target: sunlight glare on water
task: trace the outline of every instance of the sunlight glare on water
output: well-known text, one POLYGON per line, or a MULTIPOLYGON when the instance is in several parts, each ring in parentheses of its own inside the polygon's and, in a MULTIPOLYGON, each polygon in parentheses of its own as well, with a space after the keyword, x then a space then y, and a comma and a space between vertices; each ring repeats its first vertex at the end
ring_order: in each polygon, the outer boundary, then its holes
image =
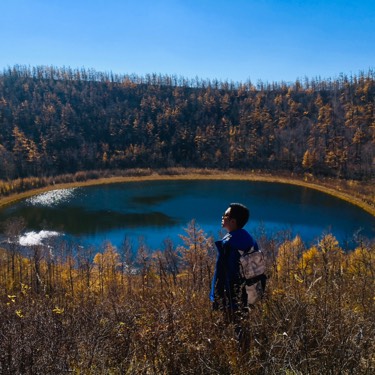
POLYGON ((43 240, 53 237, 61 235, 61 233, 54 231, 43 230, 38 232, 33 231, 27 232, 19 237, 19 244, 22 246, 35 246, 43 244, 43 240))
POLYGON ((67 202, 74 194, 74 190, 75 192, 76 188, 73 188, 69 189, 61 189, 49 191, 29 198, 25 202, 31 205, 46 206, 50 206, 58 204, 63 202, 67 202))

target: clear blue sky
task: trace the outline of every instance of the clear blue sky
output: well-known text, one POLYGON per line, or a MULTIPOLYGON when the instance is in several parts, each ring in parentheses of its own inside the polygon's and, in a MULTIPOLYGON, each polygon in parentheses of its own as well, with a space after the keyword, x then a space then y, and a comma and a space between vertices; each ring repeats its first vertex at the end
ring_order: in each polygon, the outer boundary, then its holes
POLYGON ((375 0, 159 0, 0 0, 1 19, 0 24, 0 69, 17 64, 34 66, 45 65, 93 68, 98 71, 144 75, 148 73, 174 74, 188 78, 194 77, 244 82, 250 79, 254 84, 259 80, 266 82, 294 81, 298 78, 310 77, 335 78, 340 74, 355 74, 375 67, 375 0))

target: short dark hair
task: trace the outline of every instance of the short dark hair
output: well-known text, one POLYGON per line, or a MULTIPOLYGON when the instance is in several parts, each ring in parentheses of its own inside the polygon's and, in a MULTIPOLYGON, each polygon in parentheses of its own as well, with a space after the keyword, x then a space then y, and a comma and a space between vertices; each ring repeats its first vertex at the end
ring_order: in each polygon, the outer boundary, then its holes
POLYGON ((250 213, 248 208, 244 205, 240 203, 232 203, 228 206, 231 208, 230 213, 230 218, 231 218, 235 219, 239 228, 243 228, 248 221, 250 216, 250 213))

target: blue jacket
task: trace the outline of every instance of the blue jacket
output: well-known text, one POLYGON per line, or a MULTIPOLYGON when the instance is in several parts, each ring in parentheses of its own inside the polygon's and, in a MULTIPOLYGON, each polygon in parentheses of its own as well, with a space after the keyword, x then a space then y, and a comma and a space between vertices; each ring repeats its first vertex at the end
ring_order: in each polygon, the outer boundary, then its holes
POLYGON ((229 307, 235 310, 238 306, 238 303, 241 298, 241 284, 242 282, 239 271, 239 261, 240 253, 236 250, 248 250, 254 246, 255 250, 258 250, 258 246, 256 242, 248 232, 244 229, 239 229, 228 233, 220 240, 215 242, 218 251, 216 265, 211 287, 210 298, 211 302, 217 304, 221 307, 229 307))

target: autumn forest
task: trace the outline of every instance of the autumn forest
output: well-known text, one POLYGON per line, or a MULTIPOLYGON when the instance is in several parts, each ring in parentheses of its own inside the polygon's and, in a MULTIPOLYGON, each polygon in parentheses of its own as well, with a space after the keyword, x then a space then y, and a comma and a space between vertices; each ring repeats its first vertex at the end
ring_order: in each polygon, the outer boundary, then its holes
POLYGON ((14 66, 4 70, 0 76, 0 181, 33 176, 52 176, 96 169, 110 169, 177 167, 255 169, 278 171, 306 172, 317 175, 356 179, 367 179, 375 176, 375 76, 373 71, 349 77, 342 75, 335 79, 307 79, 290 83, 241 83, 210 81, 152 74, 142 77, 131 75, 122 76, 83 69, 14 66))

